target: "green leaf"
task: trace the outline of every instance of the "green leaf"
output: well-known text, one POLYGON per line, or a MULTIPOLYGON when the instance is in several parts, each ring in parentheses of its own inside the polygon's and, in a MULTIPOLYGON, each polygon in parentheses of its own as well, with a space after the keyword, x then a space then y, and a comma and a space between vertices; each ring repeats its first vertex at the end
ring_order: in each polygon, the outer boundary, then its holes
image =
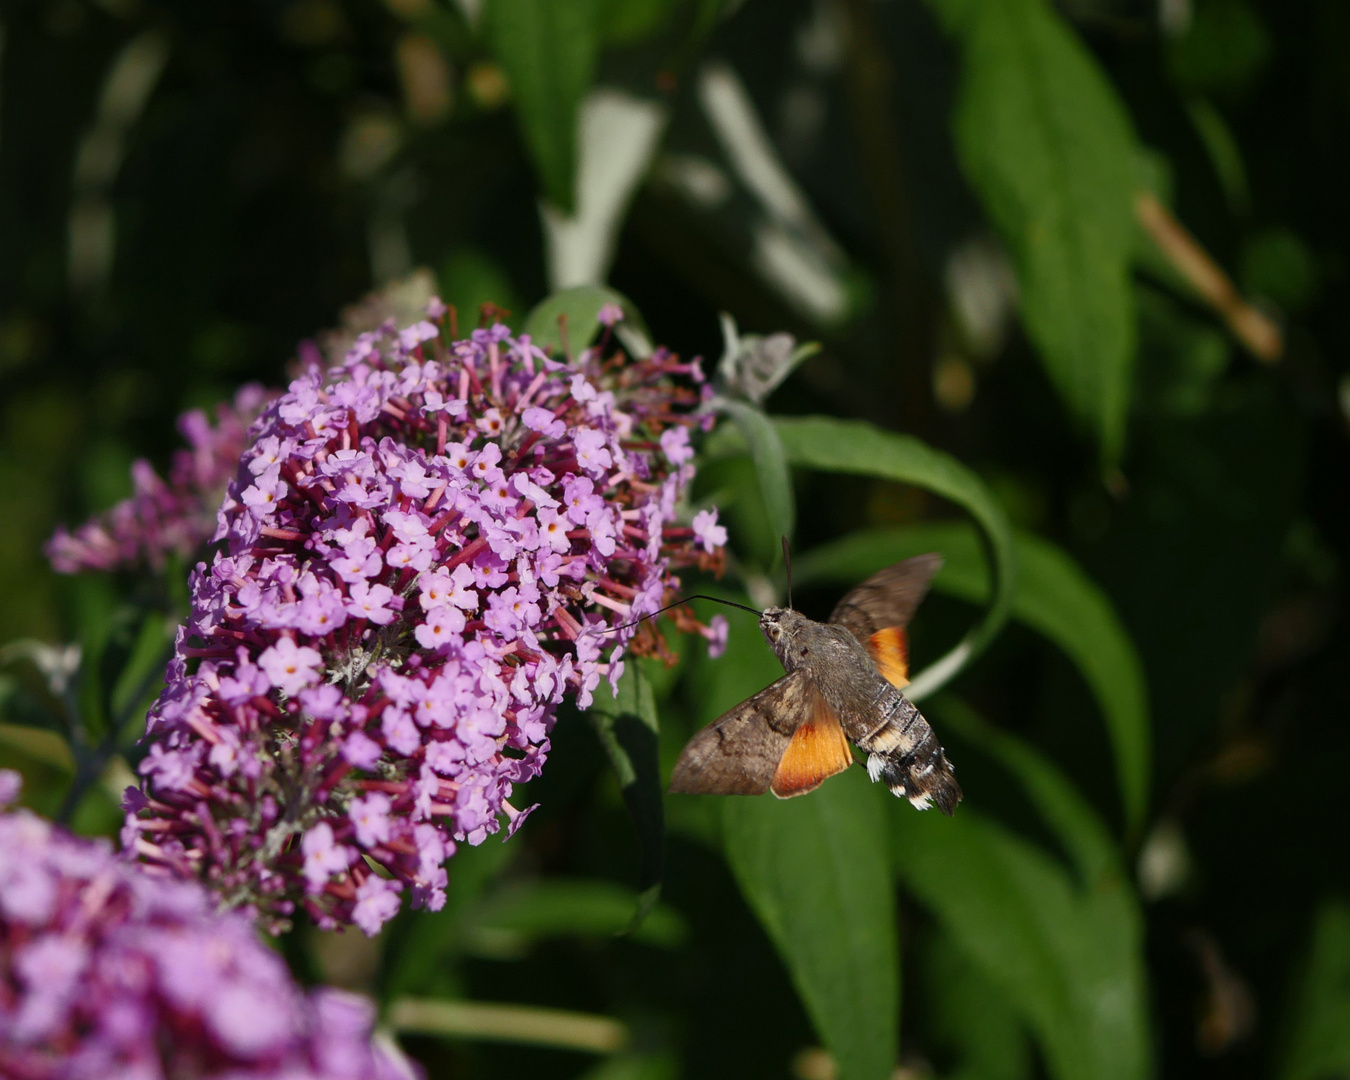
POLYGON ((1098 816, 1063 774, 1027 743, 984 722, 977 713, 961 700, 951 695, 944 695, 934 703, 934 713, 941 717, 942 724, 997 760, 1017 779, 1044 822, 1054 834, 1071 860, 1081 884, 1089 888, 1106 878, 1123 876, 1124 872, 1112 837, 1098 816))
MULTIPOLYGON (((469 949, 482 955, 520 956, 536 941, 563 936, 612 937, 628 931, 640 896, 632 890, 605 881, 550 879, 503 887, 485 900, 465 927, 465 938, 469 949)), ((643 924, 630 932, 633 941, 673 949, 684 941, 688 931, 681 917, 669 907, 656 904, 643 924)))
POLYGON ((522 302, 518 298, 509 276, 499 262, 480 249, 468 245, 455 248, 441 263, 438 276, 439 294, 444 302, 457 308, 459 332, 466 333, 478 324, 482 306, 489 303, 517 314, 522 311, 522 302))
POLYGON ((110 696, 108 710, 115 726, 119 726, 129 721, 134 713, 141 712, 148 708, 162 683, 165 666, 172 654, 176 623, 161 612, 151 611, 145 613, 135 637, 126 653, 125 663, 117 673, 110 696))
MULTIPOLYGON (((1021 531, 1014 536, 1019 577, 1011 602, 1011 615, 1050 639, 1075 663, 1099 703, 1113 749, 1127 828, 1141 828, 1147 807, 1151 759, 1151 729, 1143 667, 1132 642, 1107 596, 1065 552, 1049 542, 1021 531)), ((864 531, 798 556, 793 569, 798 582, 835 581, 853 583, 897 559, 928 551, 940 551, 946 560, 934 583, 934 589, 978 604, 987 602, 990 594, 988 574, 975 531, 961 522, 908 528, 864 531)))
POLYGON ((885 432, 861 421, 841 421, 823 417, 777 419, 776 426, 791 463, 824 471, 865 475, 920 486, 963 507, 979 526, 996 584, 983 618, 952 651, 915 677, 906 693, 917 701, 944 685, 987 645, 1005 621, 1015 588, 1016 558, 1011 529, 998 502, 975 473, 955 459, 914 438, 885 432))
POLYGON ((1121 454, 1135 351, 1135 322, 1130 277, 1135 139, 1125 109, 1095 60, 1046 0, 990 0, 953 4, 935 0, 963 47, 962 78, 954 124, 962 168, 1009 248, 1017 268, 1022 316, 1051 380, 1073 416, 1098 439, 1105 463, 1113 465, 1121 454))
POLYGON ((637 44, 653 36, 669 23, 675 7, 675 0, 602 0, 603 17, 601 22, 605 45, 620 47, 637 44))
POLYGON ((898 1049, 899 982, 894 898, 889 876, 884 790, 872 786, 863 769, 849 769, 807 797, 781 801, 765 797, 724 800, 723 823, 727 857, 742 892, 783 959, 821 1039, 837 1061, 841 1080, 884 1080, 894 1071, 898 1049))
POLYGON ((635 931, 654 907, 659 897, 663 866, 664 842, 663 792, 659 763, 659 721, 651 681, 644 675, 641 661, 632 657, 626 662, 616 695, 604 683, 598 688, 594 703, 586 714, 593 725, 618 779, 623 797, 635 825, 642 853, 639 874, 641 893, 631 917, 630 930, 635 931))
POLYGON ((597 4, 592 0, 488 0, 484 14, 488 43, 509 77, 522 134, 533 158, 546 199, 567 214, 573 211, 577 151, 578 107, 593 78, 599 52, 600 34, 597 4))
POLYGON ((1325 1078, 1350 1076, 1350 905, 1338 900, 1323 904, 1316 917, 1312 944, 1300 986, 1291 1004, 1290 1034, 1277 1075, 1282 1080, 1321 1080, 1325 1078))
POLYGON ((922 1008, 931 1019, 930 1030, 944 1049, 949 1048, 958 1060, 954 1070, 941 1074, 949 1080, 1029 1080, 1034 1072, 1030 1045, 1021 1020, 1002 993, 960 950, 947 933, 938 932, 925 940, 918 970, 942 973, 925 987, 922 1008))
POLYGON ((476 846, 461 844, 449 864, 446 905, 438 912, 403 910, 386 936, 382 965, 378 982, 379 999, 385 1002, 404 994, 459 989, 450 961, 463 950, 469 921, 483 894, 519 851, 518 846, 489 841, 476 846))
MULTIPOLYGON (((724 853, 741 890, 780 955, 824 1044, 839 1063, 842 1080, 889 1077, 896 1060, 899 984, 893 893, 890 878, 884 802, 891 796, 870 784, 860 767, 833 778, 809 796, 781 801, 768 796, 749 798, 671 796, 673 817, 676 805, 711 803, 720 817, 724 853)), ((705 723, 778 678, 783 671, 747 614, 728 611, 732 627, 725 655, 715 661, 701 661, 695 666, 698 719, 705 723)))
POLYGON ((754 462, 760 492, 773 530, 774 542, 770 560, 778 555, 778 538, 793 536, 795 525, 795 505, 791 477, 783 444, 773 422, 762 410, 750 404, 726 398, 717 398, 713 407, 731 417, 744 438, 754 462))
POLYGON ((529 335, 533 343, 543 349, 561 353, 577 354, 595 338, 600 328, 598 313, 605 304, 616 304, 624 310, 625 321, 643 329, 640 315, 631 301, 613 289, 600 285, 580 285, 559 291, 539 303, 530 313, 525 321, 524 332, 529 335), (566 340, 560 325, 560 317, 566 321, 566 340))
MULTIPOLYGON (((892 810, 896 865, 908 888, 927 906, 953 941, 999 990, 1037 1039, 1049 1074, 1055 1080, 1144 1080, 1150 1073, 1141 918, 1136 900, 1100 822, 1072 787, 1032 750, 1003 735, 1004 745, 996 748, 1023 781, 1048 823, 1070 841, 1077 865, 1075 873, 1037 847, 986 818, 967 801, 952 819, 916 814, 900 803, 892 810)), ((976 722, 967 713, 965 730, 977 733, 976 722)), ((948 721, 957 710, 948 705, 948 721)))

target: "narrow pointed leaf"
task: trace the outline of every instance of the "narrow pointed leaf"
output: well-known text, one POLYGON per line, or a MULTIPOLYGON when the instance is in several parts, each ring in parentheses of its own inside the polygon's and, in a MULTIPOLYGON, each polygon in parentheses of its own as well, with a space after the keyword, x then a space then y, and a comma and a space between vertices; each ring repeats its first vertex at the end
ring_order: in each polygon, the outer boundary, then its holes
POLYGON ((600 34, 597 5, 593 0, 488 0, 484 13, 489 45, 509 78, 518 120, 548 201, 569 214, 574 205, 579 104, 593 79, 599 52, 600 34))
POLYGON ((1015 587, 1016 556, 1011 529, 996 499, 974 472, 953 458, 912 437, 889 433, 862 422, 811 417, 776 420, 776 425, 791 464, 825 471, 870 476, 919 486, 953 502, 966 511, 977 523, 994 577, 995 586, 982 619, 950 653, 915 676, 906 693, 917 701, 941 688, 987 645, 1006 619, 1015 587))
POLYGON ((1051 380, 1073 417, 1098 439, 1105 462, 1113 465, 1121 452, 1136 342, 1130 263, 1134 236, 1132 211, 1135 141, 1125 108, 1095 59, 1046 0, 989 0, 985 2, 933 1, 962 46, 962 75, 955 121, 955 135, 963 169, 1009 248, 1017 269, 1022 317, 1051 380))

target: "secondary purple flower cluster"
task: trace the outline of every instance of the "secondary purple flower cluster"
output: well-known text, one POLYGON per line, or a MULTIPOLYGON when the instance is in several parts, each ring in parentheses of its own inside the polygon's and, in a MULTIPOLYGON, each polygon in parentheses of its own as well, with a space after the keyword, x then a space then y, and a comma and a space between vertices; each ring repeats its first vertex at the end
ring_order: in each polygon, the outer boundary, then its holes
POLYGON ((246 384, 231 402, 218 405, 214 426, 202 410, 192 410, 181 415, 177 424, 189 447, 174 454, 167 484, 146 460, 137 460, 132 467, 133 495, 71 533, 61 526, 44 548, 55 570, 62 573, 131 568, 146 565, 159 570, 170 553, 186 559, 194 555, 215 529, 217 508, 247 443, 248 428, 270 396, 260 385, 246 384))
MULTIPOLYGON (((246 1080, 409 1080, 415 1073, 370 1039, 375 1013, 367 999, 328 988, 305 994, 292 980, 280 957, 259 942, 249 921, 240 913, 213 914, 214 899, 195 882, 166 882, 113 855, 109 843, 76 838, 25 810, 0 815, 0 1075, 17 1080, 103 1080, 114 1077, 182 1077, 246 1080)), ((0 770, 4 804, 17 795, 18 775, 0 770)))
POLYGON ((711 511, 677 525, 677 504, 693 472, 689 435, 701 397, 699 368, 661 350, 640 363, 588 350, 575 362, 559 363, 500 325, 447 341, 442 306, 435 302, 426 321, 362 334, 334 369, 308 369, 263 412, 221 509, 216 537, 225 549, 192 575, 193 610, 149 720, 143 791, 130 790, 123 843, 151 867, 205 880, 228 904, 248 907, 268 926, 279 929, 300 903, 321 926, 355 923, 371 935, 397 912, 405 895, 435 910, 445 902, 445 861, 459 842, 479 843, 506 821, 509 836, 528 813, 508 802, 514 786, 540 773, 557 704, 569 693, 585 708, 602 678, 617 682, 632 621, 659 608, 679 566, 719 567, 725 532, 711 511))

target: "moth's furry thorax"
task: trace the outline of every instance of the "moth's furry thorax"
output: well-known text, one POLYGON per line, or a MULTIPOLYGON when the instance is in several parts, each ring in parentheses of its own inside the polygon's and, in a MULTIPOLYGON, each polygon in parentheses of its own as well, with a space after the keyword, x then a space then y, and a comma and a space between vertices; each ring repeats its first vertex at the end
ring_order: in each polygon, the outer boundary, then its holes
POLYGON ((774 607, 765 610, 760 619, 761 632, 787 672, 806 668, 817 682, 842 668, 848 678, 854 678, 860 673, 875 675, 875 669, 862 649, 846 631, 831 624, 815 622, 792 608, 774 607))

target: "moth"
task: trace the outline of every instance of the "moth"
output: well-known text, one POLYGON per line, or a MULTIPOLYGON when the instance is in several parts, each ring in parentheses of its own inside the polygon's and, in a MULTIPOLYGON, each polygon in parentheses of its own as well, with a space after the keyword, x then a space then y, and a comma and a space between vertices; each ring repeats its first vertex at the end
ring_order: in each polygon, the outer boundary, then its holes
POLYGON ((921 810, 935 804, 949 816, 963 795, 932 727, 901 691, 908 683, 907 625, 943 559, 931 553, 902 561, 878 572, 844 595, 825 624, 813 621, 790 607, 771 607, 760 613, 760 630, 785 669, 783 677, 734 708, 695 735, 680 756, 671 779, 670 792, 755 795, 770 790, 780 799, 805 794, 854 763, 850 742, 866 753, 868 775, 921 810))

